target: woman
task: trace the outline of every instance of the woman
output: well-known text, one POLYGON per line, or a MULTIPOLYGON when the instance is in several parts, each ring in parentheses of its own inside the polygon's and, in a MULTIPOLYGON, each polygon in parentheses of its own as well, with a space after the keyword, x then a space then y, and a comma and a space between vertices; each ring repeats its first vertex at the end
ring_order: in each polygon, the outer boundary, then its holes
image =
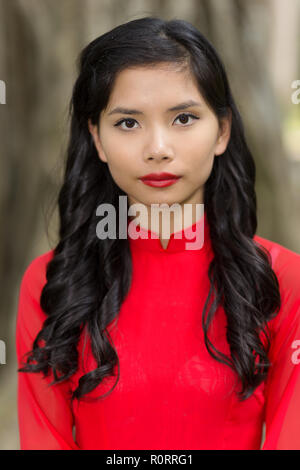
POLYGON ((71 126, 64 180, 58 199, 60 220, 59 241, 55 248, 33 260, 26 270, 21 283, 16 331, 16 342, 18 361, 18 406, 21 449, 300 449, 298 415, 300 411, 300 381, 297 351, 300 332, 299 255, 276 243, 256 235, 255 165, 245 140, 242 121, 232 96, 223 65, 214 48, 196 28, 182 20, 164 21, 155 17, 145 17, 119 26, 91 42, 81 53, 79 75, 75 84, 70 105, 71 126), (162 209, 163 216, 169 215, 168 230, 164 230, 157 207, 162 209), (262 444, 263 422, 266 426, 265 440, 262 444), (125 222, 125 237, 119 235, 125 222))

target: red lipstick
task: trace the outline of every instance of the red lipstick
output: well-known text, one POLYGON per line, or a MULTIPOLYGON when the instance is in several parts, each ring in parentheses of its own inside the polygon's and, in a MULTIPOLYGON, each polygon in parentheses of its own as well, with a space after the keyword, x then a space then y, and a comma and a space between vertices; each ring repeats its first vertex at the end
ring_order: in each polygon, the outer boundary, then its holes
POLYGON ((181 176, 179 176, 169 173, 164 172, 162 173, 154 173, 148 174, 140 178, 143 183, 148 185, 150 186, 159 187, 163 187, 168 186, 173 184, 181 178, 181 176))

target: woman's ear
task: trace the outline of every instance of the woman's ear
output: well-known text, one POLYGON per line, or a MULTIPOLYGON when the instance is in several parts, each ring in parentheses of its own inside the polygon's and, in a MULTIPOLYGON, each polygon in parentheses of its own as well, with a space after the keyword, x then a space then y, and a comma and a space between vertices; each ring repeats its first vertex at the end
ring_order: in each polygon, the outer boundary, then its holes
POLYGON ((229 107, 228 114, 228 115, 224 117, 219 120, 220 124, 219 129, 219 137, 218 137, 216 146, 215 151, 215 155, 220 155, 224 153, 227 147, 228 143, 230 139, 232 120, 232 113, 230 108, 229 107))
POLYGON ((98 153, 99 157, 103 162, 107 163, 107 160, 102 146, 101 143, 98 131, 98 129, 97 125, 93 125, 91 122, 90 117, 88 120, 88 124, 89 132, 91 133, 94 143, 95 146, 98 153))

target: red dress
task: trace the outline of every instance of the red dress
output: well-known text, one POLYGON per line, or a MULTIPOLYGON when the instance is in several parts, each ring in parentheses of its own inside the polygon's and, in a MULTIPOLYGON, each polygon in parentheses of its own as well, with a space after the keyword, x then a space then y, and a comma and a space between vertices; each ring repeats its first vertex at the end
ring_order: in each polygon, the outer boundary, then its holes
MULTIPOLYGON (((236 393, 237 375, 232 369, 212 358, 205 347, 201 321, 202 311, 209 289, 208 266, 213 254, 209 236, 209 229, 205 216, 187 230, 179 232, 181 239, 172 234, 167 249, 163 248, 158 238, 150 238, 151 231, 140 230, 149 235, 148 239, 129 237, 133 266, 133 277, 129 292, 122 305, 117 322, 109 331, 120 360, 120 373, 119 382, 111 394, 102 400, 70 403, 68 391, 76 389, 80 375, 97 367, 84 329, 78 347, 80 361, 78 372, 67 381, 51 387, 46 385, 53 380, 52 372, 45 380, 41 374, 18 372, 18 414, 21 449, 112 449, 116 450, 135 449, 167 450, 218 449, 261 449, 262 425, 266 423, 266 436, 262 449, 300 449, 300 255, 276 243, 258 236, 253 238, 269 250, 272 258, 272 266, 278 276, 282 298, 282 307, 277 317, 269 322, 272 334, 272 341, 269 356, 272 364, 267 380, 257 388, 252 396, 243 402, 238 401, 236 393), (186 242, 191 243, 190 231, 198 229, 204 220, 204 244, 192 249, 186 249, 186 242), (73 425, 76 430, 76 438, 72 431, 73 425)), ((46 265, 53 255, 52 250, 32 260, 21 281, 16 328, 16 348, 19 367, 21 358, 29 350, 46 317, 39 304, 41 290, 46 280, 45 275, 46 265)), ((226 340, 226 318, 223 308, 218 308, 209 338, 218 350, 228 355, 230 350, 226 340)), ((116 380, 116 375, 98 386, 87 396, 96 397, 111 389, 116 380)))

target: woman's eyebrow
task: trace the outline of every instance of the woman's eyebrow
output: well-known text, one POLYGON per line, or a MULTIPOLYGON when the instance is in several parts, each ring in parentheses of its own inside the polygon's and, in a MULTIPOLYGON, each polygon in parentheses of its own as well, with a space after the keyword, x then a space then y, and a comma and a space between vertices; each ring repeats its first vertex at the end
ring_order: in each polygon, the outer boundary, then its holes
MULTIPOLYGON (((166 110, 168 111, 166 112, 175 111, 186 109, 192 106, 202 106, 202 104, 194 101, 193 100, 189 100, 189 101, 184 102, 177 105, 166 110)), ((115 113, 128 114, 144 114, 142 111, 134 109, 130 109, 122 107, 117 107, 112 110, 112 111, 108 113, 108 115, 117 114, 115 113)))

